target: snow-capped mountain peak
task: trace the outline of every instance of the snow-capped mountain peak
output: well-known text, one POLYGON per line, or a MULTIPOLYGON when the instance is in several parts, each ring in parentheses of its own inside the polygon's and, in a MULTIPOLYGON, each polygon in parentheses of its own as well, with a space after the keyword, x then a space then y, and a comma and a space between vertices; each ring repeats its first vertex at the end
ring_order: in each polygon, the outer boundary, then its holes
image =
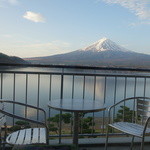
POLYGON ((112 51, 130 51, 118 45, 114 42, 109 39, 105 38, 103 38, 98 41, 87 47, 82 49, 82 50, 87 51, 91 51, 96 52, 94 51, 98 52, 111 50, 112 51))

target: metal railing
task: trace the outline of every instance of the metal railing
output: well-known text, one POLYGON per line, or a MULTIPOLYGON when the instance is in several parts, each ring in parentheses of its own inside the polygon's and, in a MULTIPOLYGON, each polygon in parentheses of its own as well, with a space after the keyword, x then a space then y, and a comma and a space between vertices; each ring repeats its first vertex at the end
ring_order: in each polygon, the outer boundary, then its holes
MULTIPOLYGON (((97 99, 108 105, 114 104, 123 98, 139 96, 150 96, 149 88, 150 90, 150 69, 121 68, 90 67, 74 66, 52 65, 42 65, 20 64, 1 64, 0 77, 0 99, 8 99, 14 101, 20 101, 26 104, 33 104, 38 107, 43 107, 46 111, 49 118, 60 112, 57 112, 52 110, 47 107, 47 103, 51 100, 57 98, 82 98, 84 99, 89 98, 93 100, 97 99), (40 71, 45 67, 44 71, 40 71), (36 71, 33 70, 36 66, 36 71), (50 68, 54 68, 51 71, 50 68), (40 68, 38 72, 38 68, 40 68)), ((101 136, 105 135, 105 127, 107 120, 107 111, 102 111, 104 112, 88 114, 93 118, 91 129, 91 133, 87 133, 79 134, 82 136, 101 136)), ((72 136, 72 124, 70 123, 70 133, 63 133, 63 123, 64 122, 60 121, 59 126, 59 133, 50 136, 55 137, 59 137, 59 141, 61 142, 61 138, 65 137, 72 136)), ((25 118, 31 115, 30 117, 36 117, 37 121, 42 119, 39 114, 39 112, 32 114, 26 108, 24 111, 25 118)), ((12 109, 13 113, 20 113, 20 110, 14 106, 12 109)), ((113 118, 115 118, 118 110, 113 110, 113 118)), ((15 124, 15 120, 14 118, 10 124, 15 124)), ((62 112, 59 113, 62 114, 62 112)))

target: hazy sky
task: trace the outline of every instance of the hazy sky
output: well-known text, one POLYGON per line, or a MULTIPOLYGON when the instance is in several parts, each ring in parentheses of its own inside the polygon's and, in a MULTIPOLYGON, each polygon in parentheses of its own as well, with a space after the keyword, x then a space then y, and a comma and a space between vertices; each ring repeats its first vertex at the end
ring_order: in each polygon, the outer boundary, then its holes
POLYGON ((0 52, 4 53, 8 55, 13 55, 21 57, 26 57, 43 56, 56 54, 61 53, 69 52, 75 50, 85 47, 104 37, 106 37, 130 50, 150 54, 150 0, 0 0, 0 52))

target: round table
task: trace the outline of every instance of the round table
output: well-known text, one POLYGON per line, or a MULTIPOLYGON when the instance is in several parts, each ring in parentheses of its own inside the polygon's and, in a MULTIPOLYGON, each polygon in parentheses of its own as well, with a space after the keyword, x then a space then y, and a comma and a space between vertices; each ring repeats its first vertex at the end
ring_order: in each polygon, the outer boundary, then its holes
POLYGON ((74 114, 74 123, 73 140, 73 144, 78 145, 78 125, 79 115, 77 114, 81 113, 85 113, 94 112, 102 111, 106 109, 106 107, 103 103, 103 102, 99 100, 85 99, 55 99, 51 100, 48 104, 49 107, 55 109, 55 110, 64 111, 73 112, 74 114))

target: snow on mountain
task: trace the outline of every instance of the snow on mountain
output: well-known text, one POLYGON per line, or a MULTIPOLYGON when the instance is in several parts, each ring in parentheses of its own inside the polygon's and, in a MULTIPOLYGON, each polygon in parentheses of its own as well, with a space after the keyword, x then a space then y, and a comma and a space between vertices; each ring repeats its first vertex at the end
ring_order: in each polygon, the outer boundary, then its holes
POLYGON ((112 51, 124 51, 122 52, 130 51, 118 45, 114 42, 109 39, 105 38, 103 38, 98 41, 87 47, 82 49, 84 51, 88 51, 99 52, 111 50, 112 51))

